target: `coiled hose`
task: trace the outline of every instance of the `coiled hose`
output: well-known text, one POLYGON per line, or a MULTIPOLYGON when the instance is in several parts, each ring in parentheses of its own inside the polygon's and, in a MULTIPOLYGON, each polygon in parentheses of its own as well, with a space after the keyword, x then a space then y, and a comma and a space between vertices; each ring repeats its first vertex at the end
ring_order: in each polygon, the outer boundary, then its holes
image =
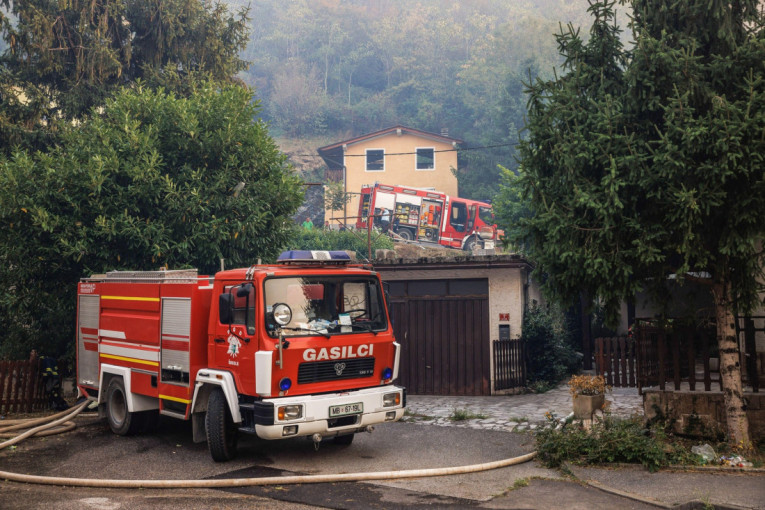
MULTIPOLYGON (((193 480, 130 480, 75 478, 29 475, 4 471, 0 471, 0 479, 24 483, 65 486, 111 488, 226 488, 252 486, 341 482, 401 479, 453 475, 479 472, 506 467, 526 462, 536 457, 536 451, 521 456, 485 463, 463 466, 395 471, 315 475, 303 475, 272 477, 227 479, 193 480)), ((0 438, 7 432, 41 424, 0 444, 0 449, 13 445, 33 435, 47 435, 64 432, 75 427, 71 420, 85 409, 90 402, 86 401, 72 409, 48 417, 35 420, 17 420, 6 422, 6 426, 0 429, 0 438)))

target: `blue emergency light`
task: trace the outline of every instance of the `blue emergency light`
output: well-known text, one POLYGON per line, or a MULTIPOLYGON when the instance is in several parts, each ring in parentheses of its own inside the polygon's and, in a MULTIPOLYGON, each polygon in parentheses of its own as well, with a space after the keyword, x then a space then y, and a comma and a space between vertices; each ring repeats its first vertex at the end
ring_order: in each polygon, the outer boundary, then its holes
POLYGON ((279 263, 340 263, 347 263, 351 261, 350 255, 343 251, 320 251, 298 250, 290 250, 281 253, 276 261, 279 263))

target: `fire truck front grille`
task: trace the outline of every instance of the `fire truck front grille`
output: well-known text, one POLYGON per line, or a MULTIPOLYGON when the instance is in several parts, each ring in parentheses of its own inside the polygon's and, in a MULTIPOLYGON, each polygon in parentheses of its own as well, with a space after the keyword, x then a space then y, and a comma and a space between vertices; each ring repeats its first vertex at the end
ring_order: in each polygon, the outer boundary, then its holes
POLYGON ((313 362, 309 362, 300 364, 298 372, 298 384, 303 384, 338 380, 356 378, 370 377, 374 375, 375 358, 370 357, 368 358, 348 359, 313 362))

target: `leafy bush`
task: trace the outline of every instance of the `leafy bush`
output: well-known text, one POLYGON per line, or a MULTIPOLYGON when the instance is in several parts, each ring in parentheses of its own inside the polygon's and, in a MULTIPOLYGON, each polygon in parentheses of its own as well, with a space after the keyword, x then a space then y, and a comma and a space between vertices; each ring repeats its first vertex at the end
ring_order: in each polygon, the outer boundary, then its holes
MULTIPOLYGON (((366 260, 368 255, 367 236, 366 230, 345 231, 316 229, 312 230, 298 229, 294 234, 293 241, 288 245, 290 249, 309 250, 345 250, 355 252, 359 260, 366 260)), ((372 243, 372 256, 376 249, 393 249, 393 243, 389 237, 373 232, 371 237, 372 243)))
POLYGON ((215 272, 223 257, 229 267, 248 265, 258 258, 274 258, 291 236, 290 218, 304 198, 300 181, 272 139, 265 124, 256 120, 260 110, 251 90, 234 85, 197 82, 189 98, 137 86, 121 90, 99 110, 61 132, 62 143, 47 152, 16 151, 8 158, 0 157, 0 357, 24 359, 34 347, 41 354, 57 357, 73 349, 77 281, 82 277, 111 270, 148 270, 163 266, 173 269, 196 267, 202 274, 215 272))
POLYGON ((677 463, 698 463, 697 459, 682 446, 665 442, 666 438, 660 430, 652 431, 645 428, 639 418, 622 420, 607 416, 602 422, 594 422, 590 430, 571 424, 558 430, 552 427, 541 429, 536 435, 536 441, 539 460, 547 467, 558 467, 565 461, 584 464, 596 464, 621 462, 642 464, 652 472, 661 467, 677 463))
POLYGON ((526 344, 527 356, 528 382, 530 386, 539 389, 550 389, 567 376, 575 372, 578 367, 579 359, 571 344, 572 338, 570 326, 566 320, 564 314, 558 306, 553 305, 549 307, 532 306, 526 313, 523 322, 523 338, 526 344))

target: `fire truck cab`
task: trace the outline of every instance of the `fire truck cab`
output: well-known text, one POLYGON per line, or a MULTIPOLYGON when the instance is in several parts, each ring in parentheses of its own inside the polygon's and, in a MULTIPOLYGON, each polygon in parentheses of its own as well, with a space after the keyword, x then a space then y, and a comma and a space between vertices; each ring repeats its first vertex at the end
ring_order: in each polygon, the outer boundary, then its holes
POLYGON ((317 443, 325 437, 349 445, 357 432, 370 431, 375 424, 400 420, 405 410, 405 388, 392 384, 398 374, 400 347, 393 337, 379 275, 366 266, 352 265, 346 252, 291 252, 283 253, 276 264, 221 271, 213 277, 197 276, 196 270, 135 272, 118 271, 83 279, 78 286, 77 339, 77 382, 80 392, 99 403, 99 409, 115 434, 133 434, 149 429, 160 414, 192 422, 194 442, 207 441, 213 460, 224 461, 235 457, 238 433, 251 433, 268 440, 304 436, 317 443))

